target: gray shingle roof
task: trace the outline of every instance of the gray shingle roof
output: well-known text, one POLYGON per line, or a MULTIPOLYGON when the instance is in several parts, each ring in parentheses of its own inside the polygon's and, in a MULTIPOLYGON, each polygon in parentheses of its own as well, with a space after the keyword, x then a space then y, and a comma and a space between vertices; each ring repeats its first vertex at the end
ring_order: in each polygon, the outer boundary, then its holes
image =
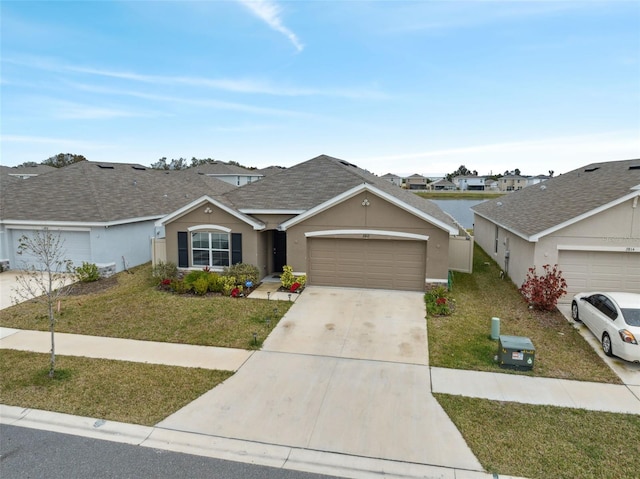
POLYGON ((634 192, 632 188, 640 186, 640 160, 630 160, 595 163, 531 186, 496 199, 492 199, 472 207, 477 214, 526 237, 534 236, 615 201, 634 192))
POLYGON ((315 158, 286 169, 276 175, 268 176, 257 182, 240 187, 223 195, 228 200, 238 209, 243 210, 257 209, 268 210, 308 210, 343 193, 360 184, 367 183, 448 225, 456 227, 455 222, 434 203, 420 197, 345 161, 324 155, 315 158))
POLYGON ((253 176, 260 176, 260 173, 256 170, 252 170, 235 165, 219 162, 207 163, 196 167, 190 168, 188 170, 207 175, 230 175, 253 176))
POLYGON ((215 197, 235 187, 217 179, 187 171, 171 171, 153 170, 137 165, 117 163, 100 163, 83 161, 47 174, 16 182, 3 178, 0 205, 0 218, 5 221, 13 220, 26 221, 116 222, 128 219, 159 216, 167 214, 204 195, 215 197))

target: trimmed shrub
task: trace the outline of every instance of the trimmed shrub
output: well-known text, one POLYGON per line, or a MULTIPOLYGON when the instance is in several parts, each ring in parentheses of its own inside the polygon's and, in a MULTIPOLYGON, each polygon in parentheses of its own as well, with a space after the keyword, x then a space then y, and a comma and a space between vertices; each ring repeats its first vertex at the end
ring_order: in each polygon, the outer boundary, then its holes
POLYGON ((201 270, 195 270, 189 272, 183 279, 188 289, 192 289, 196 281, 203 278, 208 282, 209 272, 201 270))
POLYGON ((178 269, 176 264, 171 262, 166 263, 162 261, 158 261, 156 265, 152 269, 152 277, 160 283, 163 279, 168 279, 172 280, 178 277, 178 269))
POLYGON ((208 278, 206 276, 202 276, 198 278, 198 279, 194 281, 192 285, 192 289, 194 290, 195 294, 202 296, 206 294, 208 290, 209 284, 208 278))
POLYGON ((438 316, 443 316, 450 315, 454 306, 453 301, 449 296, 447 288, 443 286, 439 286, 424 294, 424 298, 426 306, 427 314, 438 316))
POLYGON ((221 276, 222 281, 222 294, 226 296, 230 296, 236 285, 237 282, 235 277, 233 276, 221 276))
POLYGON ((99 270, 96 264, 86 262, 82 262, 82 266, 75 268, 75 273, 77 277, 80 282, 93 282, 99 280, 100 278, 99 270))
POLYGON ((304 287, 307 279, 306 275, 294 276, 292 267, 286 264, 283 268, 283 272, 280 278, 283 289, 284 288, 290 291, 294 283, 298 283, 299 287, 295 289, 304 287))
POLYGON ((259 268, 253 265, 246 263, 238 263, 226 268, 225 266, 223 274, 225 276, 232 276, 236 278, 238 284, 246 285, 247 281, 251 281, 254 284, 258 284, 260 277, 260 273, 259 268))
POLYGON ((175 279, 171 281, 170 287, 175 293, 179 294, 183 294, 187 293, 190 289, 185 283, 183 280, 175 279))
POLYGON ((221 293, 223 290, 225 278, 216 273, 209 273, 208 280, 208 287, 209 291, 217 293, 221 293))

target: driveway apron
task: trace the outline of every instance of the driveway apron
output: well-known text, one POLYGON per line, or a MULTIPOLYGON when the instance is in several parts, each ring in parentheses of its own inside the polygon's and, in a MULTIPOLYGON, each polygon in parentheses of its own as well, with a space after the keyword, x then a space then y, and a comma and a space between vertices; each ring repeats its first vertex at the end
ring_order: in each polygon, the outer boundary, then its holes
POLYGON ((262 350, 253 354, 234 376, 156 425, 163 428, 314 450, 480 471, 481 466, 458 431, 431 394, 423 297, 421 293, 375 290, 308 287, 291 308, 265 342, 262 350))

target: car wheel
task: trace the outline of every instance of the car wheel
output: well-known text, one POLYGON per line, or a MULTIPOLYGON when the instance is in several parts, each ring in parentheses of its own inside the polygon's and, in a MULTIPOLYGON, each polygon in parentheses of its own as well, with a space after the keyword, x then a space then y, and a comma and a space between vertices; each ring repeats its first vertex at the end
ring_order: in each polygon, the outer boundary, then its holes
POLYGON ((579 317, 579 315, 578 306, 576 301, 573 301, 571 307, 571 315, 573 320, 576 321, 581 321, 579 317))
POLYGON ((604 353, 608 356, 613 356, 613 352, 612 347, 611 340, 608 334, 604 333, 602 337, 602 345, 604 353))

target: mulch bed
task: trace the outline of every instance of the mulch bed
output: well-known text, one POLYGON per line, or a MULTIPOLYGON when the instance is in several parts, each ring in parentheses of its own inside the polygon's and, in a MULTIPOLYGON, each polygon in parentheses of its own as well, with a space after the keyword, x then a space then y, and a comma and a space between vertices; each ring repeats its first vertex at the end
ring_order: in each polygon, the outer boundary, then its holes
POLYGON ((118 280, 115 275, 108 278, 102 278, 96 281, 90 282, 79 282, 74 284, 71 289, 69 295, 73 296, 77 296, 89 294, 98 293, 106 290, 118 284, 118 280))

